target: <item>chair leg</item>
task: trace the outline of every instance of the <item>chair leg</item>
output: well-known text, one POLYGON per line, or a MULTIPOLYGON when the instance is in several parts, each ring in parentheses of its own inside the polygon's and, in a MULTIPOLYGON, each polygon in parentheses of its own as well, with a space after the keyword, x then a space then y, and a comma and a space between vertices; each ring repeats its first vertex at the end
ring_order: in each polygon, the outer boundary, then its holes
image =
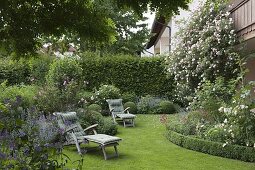
POLYGON ((123 121, 124 127, 126 127, 126 123, 124 118, 123 121))
POLYGON ((81 155, 82 154, 79 143, 74 133, 72 133, 72 136, 75 142, 76 147, 79 154, 81 155))
POLYGON ((106 156, 105 146, 102 146, 103 156, 104 154, 104 159, 107 160, 107 154, 106 156))
POLYGON ((115 154, 118 158, 119 156, 117 148, 116 144, 115 146, 114 144, 115 154))

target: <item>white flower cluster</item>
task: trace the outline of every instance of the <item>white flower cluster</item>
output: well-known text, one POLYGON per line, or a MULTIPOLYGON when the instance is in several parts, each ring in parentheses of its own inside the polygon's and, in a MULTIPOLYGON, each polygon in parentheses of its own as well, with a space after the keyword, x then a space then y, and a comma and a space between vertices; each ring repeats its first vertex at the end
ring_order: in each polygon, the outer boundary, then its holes
MULTIPOLYGON (((233 99, 230 105, 232 106, 228 107, 220 107, 218 110, 226 115, 226 119, 220 124, 217 125, 218 128, 222 128, 227 132, 228 136, 228 142, 233 143, 237 142, 239 140, 240 143, 240 138, 242 138, 242 143, 246 145, 247 146, 254 146, 254 137, 255 123, 254 125, 255 119, 255 113, 253 113, 250 109, 252 105, 251 92, 250 94, 251 90, 255 87, 255 83, 249 83, 249 84, 240 88, 236 95, 233 99)), ((225 143, 223 147, 227 144, 229 143, 225 143)))

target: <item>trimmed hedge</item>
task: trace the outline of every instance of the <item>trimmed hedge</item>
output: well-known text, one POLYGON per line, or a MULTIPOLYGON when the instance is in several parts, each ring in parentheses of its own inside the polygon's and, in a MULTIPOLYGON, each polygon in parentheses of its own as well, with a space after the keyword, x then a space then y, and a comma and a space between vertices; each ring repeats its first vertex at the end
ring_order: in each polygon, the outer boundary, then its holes
POLYGON ((168 130, 167 135, 168 140, 175 144, 185 148, 190 149, 196 151, 202 152, 204 153, 227 158, 236 159, 249 162, 255 162, 255 148, 242 146, 236 145, 227 145, 223 148, 223 143, 209 141, 189 136, 186 136, 170 130, 168 130))
POLYGON ((119 88, 123 92, 134 92, 135 94, 140 96, 148 94, 155 95, 160 95, 164 96, 166 95, 170 96, 173 88, 173 79, 168 77, 165 69, 164 62, 163 58, 158 58, 154 57, 152 58, 124 57, 116 57, 113 56, 109 57, 95 57, 97 58, 86 57, 81 61, 81 65, 83 69, 83 74, 84 78, 88 83, 87 88, 91 90, 96 87, 99 88, 101 84, 112 84, 119 88))
POLYGON ((9 59, 8 60, 0 59, 0 83, 7 79, 8 81, 8 85, 21 84, 21 83, 28 84, 45 84, 45 75, 49 75, 47 80, 51 79, 55 83, 63 84, 63 79, 67 79, 67 77, 77 79, 86 82, 86 90, 90 91, 94 91, 95 87, 97 89, 102 85, 113 85, 120 89, 122 93, 126 94, 127 93, 134 94, 138 96, 152 95, 159 96, 166 96, 171 98, 171 96, 174 86, 174 82, 173 77, 168 77, 165 67, 165 62, 163 58, 156 57, 150 58, 143 58, 128 56, 116 56, 94 57, 85 56, 75 64, 77 70, 83 70, 77 72, 71 67, 73 64, 66 63, 67 59, 58 61, 46 56, 40 56, 39 58, 26 60, 16 61, 9 59), (55 71, 49 71, 50 66, 52 70, 55 64, 55 71), (52 73, 57 71, 61 72, 58 74, 52 73))

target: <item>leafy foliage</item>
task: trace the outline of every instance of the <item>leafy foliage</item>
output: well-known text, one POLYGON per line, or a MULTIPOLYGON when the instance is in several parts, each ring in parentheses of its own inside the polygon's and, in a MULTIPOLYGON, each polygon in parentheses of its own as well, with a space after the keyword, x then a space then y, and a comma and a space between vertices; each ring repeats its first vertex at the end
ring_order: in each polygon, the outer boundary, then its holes
POLYGON ((1 27, 0 30, 1 44, 5 46, 7 50, 14 51, 22 54, 31 52, 35 52, 39 41, 36 38, 42 35, 60 35, 66 32, 71 32, 76 33, 83 37, 96 41, 111 41, 112 37, 110 36, 114 35, 114 23, 105 15, 104 11, 99 11, 91 0, 81 1, 80 0, 74 1, 70 0, 64 1, 51 0, 47 1, 33 1, 29 0, 23 1, 12 1, 8 0, 1 3, 0 11, 1 17, 0 23, 1 27))
POLYGON ((1 58, 0 61, 0 83, 4 82, 6 79, 8 85, 12 85, 24 83, 28 83, 30 82, 29 80, 30 72, 29 67, 25 60, 22 60, 22 59, 18 61, 16 60, 12 60, 9 58, 1 58))
POLYGON ((56 60, 51 65, 49 71, 46 78, 48 84, 52 85, 59 88, 60 89, 65 89, 66 85, 73 82, 79 83, 82 82, 82 69, 79 64, 79 62, 74 59, 64 58, 66 59, 56 60))
POLYGON ((196 93, 196 94, 193 100, 190 105, 191 110, 198 110, 206 112, 213 117, 214 121, 218 121, 219 122, 224 120, 224 115, 218 111, 222 104, 227 103, 231 100, 235 92, 237 84, 236 80, 230 80, 227 82, 221 77, 216 78, 216 79, 214 83, 212 83, 209 81, 204 82, 196 93))
MULTIPOLYGON (((103 110, 104 110, 104 112, 108 111, 108 103, 105 101, 108 99, 116 99, 120 98, 120 89, 116 87, 113 85, 101 85, 99 88, 99 90, 95 92, 95 97, 96 102, 100 104, 101 105, 103 110)), ((102 114, 106 114, 108 113, 104 113, 102 114)))
POLYGON ((148 38, 149 34, 149 30, 147 28, 147 24, 144 24, 144 22, 147 18, 141 16, 136 13, 132 10, 121 10, 115 6, 115 7, 111 5, 110 8, 110 17, 113 21, 115 23, 117 35, 116 37, 116 41, 114 43, 110 44, 101 45, 101 47, 99 47, 101 54, 103 53, 118 54, 127 54, 136 56, 141 51, 143 51, 144 47, 143 43, 144 44, 148 38))
POLYGON ((178 9, 179 7, 184 8, 188 8, 187 3, 188 5, 189 0, 159 0, 161 1, 155 0, 139 0, 135 1, 123 0, 113 0, 116 1, 119 6, 122 7, 130 7, 134 9, 136 11, 141 13, 142 12, 147 10, 147 6, 148 7, 153 11, 157 11, 162 14, 169 15, 169 14, 178 13, 179 9, 178 9))
POLYGON ((133 92, 126 92, 122 94, 121 93, 121 98, 122 98, 124 103, 128 102, 132 102, 136 103, 137 101, 137 97, 135 93, 133 92))
POLYGON ((110 42, 114 41, 115 37, 114 23, 109 16, 109 10, 102 9, 102 4, 109 3, 115 6, 116 4, 123 9, 127 6, 132 8, 140 12, 147 11, 147 5, 149 5, 153 11, 159 10, 160 11, 167 11, 167 13, 172 13, 172 11, 178 11, 178 7, 186 8, 188 0, 170 0, 172 1, 162 0, 160 2, 153 0, 144 1, 144 0, 135 1, 103 0, 95 0, 97 1, 89 0, 68 0, 64 1, 52 0, 45 1, 41 0, 37 1, 27 0, 23 1, 11 0, 1 1, 0 14, 1 18, 0 23, 0 41, 2 46, 8 51, 14 51, 20 54, 25 54, 34 53, 39 45, 38 37, 46 35, 46 36, 51 35, 60 36, 66 33, 73 33, 84 39, 90 39, 91 42, 110 42))
POLYGON ((23 85, 17 86, 19 85, 11 86, 7 86, 5 81, 4 83, 0 84, 0 94, 1 92, 0 99, 0 103, 9 102, 13 102, 22 98, 22 99, 19 104, 20 104, 20 106, 24 108, 28 108, 32 107, 35 103, 34 100, 34 96, 36 95, 38 88, 37 86, 27 86, 23 85))
POLYGON ((49 70, 50 66, 53 61, 53 58, 49 56, 38 56, 38 58, 30 58, 29 61, 25 61, 28 62, 30 75, 29 79, 31 83, 41 85, 41 84, 45 84, 46 78, 46 76, 49 70))

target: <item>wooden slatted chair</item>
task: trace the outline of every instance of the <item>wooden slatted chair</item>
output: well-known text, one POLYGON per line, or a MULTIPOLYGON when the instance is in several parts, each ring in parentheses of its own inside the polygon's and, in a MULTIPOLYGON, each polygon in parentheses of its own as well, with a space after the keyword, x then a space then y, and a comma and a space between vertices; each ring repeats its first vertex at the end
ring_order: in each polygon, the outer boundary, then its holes
POLYGON ((68 112, 64 113, 60 112, 55 112, 54 114, 57 118, 59 127, 63 130, 64 130, 65 140, 64 145, 66 145, 75 144, 78 152, 79 154, 83 154, 82 153, 80 146, 81 143, 86 143, 93 142, 99 144, 99 146, 102 150, 103 151, 104 159, 106 160, 111 157, 117 157, 119 156, 117 148, 118 143, 122 140, 121 138, 113 136, 102 134, 97 134, 96 130, 97 124, 91 126, 85 129, 83 129, 78 121, 78 116, 77 118, 76 112, 68 112), (107 156, 105 148, 108 147, 112 147, 110 146, 114 147, 115 153, 113 156, 107 156), (89 131, 90 130, 92 130, 94 134, 92 135, 88 135, 85 133, 89 131))
POLYGON ((135 127, 135 117, 137 116, 130 113, 129 112, 129 108, 128 106, 125 110, 122 103, 122 99, 108 99, 106 100, 109 106, 110 112, 115 123, 117 123, 117 121, 122 121, 124 126, 124 127, 129 126, 135 127))

